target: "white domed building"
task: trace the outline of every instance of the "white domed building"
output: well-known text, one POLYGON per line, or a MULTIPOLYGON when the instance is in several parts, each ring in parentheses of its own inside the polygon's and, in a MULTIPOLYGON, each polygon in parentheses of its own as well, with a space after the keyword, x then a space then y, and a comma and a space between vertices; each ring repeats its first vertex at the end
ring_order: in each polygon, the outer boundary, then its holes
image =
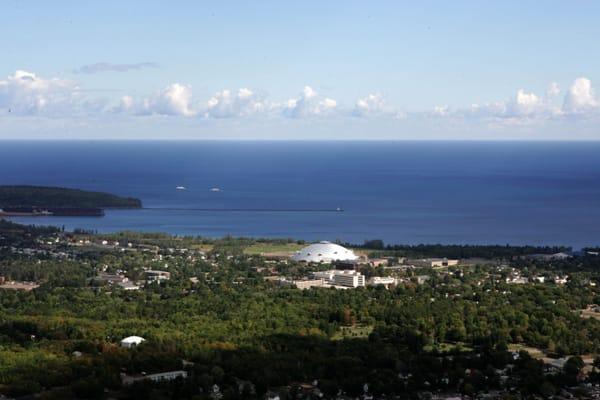
POLYGON ((341 246, 327 241, 320 241, 322 242, 312 244, 298 251, 294 255, 290 256, 292 260, 302 262, 327 263, 338 261, 353 261, 359 258, 352 251, 341 246))

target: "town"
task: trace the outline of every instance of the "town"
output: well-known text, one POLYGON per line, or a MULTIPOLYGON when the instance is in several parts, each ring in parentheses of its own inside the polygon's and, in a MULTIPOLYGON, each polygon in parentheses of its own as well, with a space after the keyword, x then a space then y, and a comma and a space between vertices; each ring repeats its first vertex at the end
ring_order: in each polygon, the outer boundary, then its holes
POLYGON ((595 247, 578 251, 560 247, 460 246, 385 246, 376 240, 359 245, 328 242, 306 243, 300 241, 233 238, 212 239, 126 232, 110 234, 24 226, 0 220, 0 356, 0 392, 11 399, 39 393, 47 398, 71 396, 81 398, 263 398, 267 399, 340 398, 500 398, 521 393, 552 398, 600 397, 600 331, 599 252, 595 247))

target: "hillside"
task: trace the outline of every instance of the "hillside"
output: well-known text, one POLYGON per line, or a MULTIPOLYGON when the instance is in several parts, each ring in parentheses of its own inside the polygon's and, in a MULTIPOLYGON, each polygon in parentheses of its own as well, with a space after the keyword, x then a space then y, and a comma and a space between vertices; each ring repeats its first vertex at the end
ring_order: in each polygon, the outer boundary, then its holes
POLYGON ((55 187, 27 186, 23 185, 16 186, 0 185, 0 208, 5 207, 41 207, 64 208, 142 208, 141 200, 134 198, 127 198, 107 193, 65 188, 55 187))

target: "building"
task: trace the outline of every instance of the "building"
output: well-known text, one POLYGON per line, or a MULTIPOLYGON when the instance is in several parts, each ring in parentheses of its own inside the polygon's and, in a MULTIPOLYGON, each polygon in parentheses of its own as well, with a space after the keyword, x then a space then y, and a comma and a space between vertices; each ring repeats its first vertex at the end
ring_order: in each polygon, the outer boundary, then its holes
POLYGON ((327 271, 321 271, 313 273, 313 277, 317 279, 322 279, 325 284, 329 285, 354 288, 358 287, 365 286, 365 278, 360 272, 352 270, 331 270, 327 271))
POLYGON ((0 285, 0 289, 18 290, 29 291, 30 291, 39 287, 40 285, 34 282, 18 281, 8 281, 1 284, 0 285))
POLYGON ((302 262, 325 263, 331 263, 337 261, 353 261, 359 258, 352 251, 341 246, 327 241, 323 241, 321 242, 312 244, 298 251, 294 255, 290 256, 292 260, 302 262))
POLYGON ((382 277, 376 276, 369 279, 368 284, 370 286, 377 286, 382 285, 387 287, 387 286, 396 284, 396 279, 392 277, 382 277))
POLYGON ((438 268, 443 267, 454 266, 458 265, 459 261, 459 260, 455 259, 439 258, 429 259, 432 268, 438 268))
POLYGON ((175 371, 171 371, 159 373, 143 375, 127 375, 123 373, 121 375, 121 380, 123 385, 131 385, 137 381, 141 381, 148 380, 155 382, 171 381, 180 378, 185 379, 188 375, 187 371, 181 370, 177 370, 175 371))
POLYGON ((389 259, 387 258, 376 258, 372 259, 369 259, 368 262, 372 267, 380 267, 380 266, 384 267, 389 265, 389 259))
POLYGON ((170 272, 157 270, 146 270, 145 273, 147 282, 155 282, 155 281, 159 282, 165 280, 169 280, 170 278, 170 272))
POLYGON ((140 288, 140 286, 131 282, 127 281, 128 282, 121 282, 116 285, 118 286, 124 290, 139 290, 140 288))
POLYGON ((133 348, 139 345, 143 342, 145 341, 145 339, 141 337, 137 336, 130 336, 121 340, 120 345, 125 348, 133 348))
POLYGON ((94 280, 102 282, 106 282, 109 284, 115 284, 124 283, 129 281, 127 277, 125 275, 121 274, 103 273, 99 273, 94 279, 94 280))
POLYGON ((308 289, 312 287, 323 287, 324 285, 324 280, 322 279, 305 279, 301 280, 296 280, 292 281, 292 284, 296 286, 299 289, 308 289))

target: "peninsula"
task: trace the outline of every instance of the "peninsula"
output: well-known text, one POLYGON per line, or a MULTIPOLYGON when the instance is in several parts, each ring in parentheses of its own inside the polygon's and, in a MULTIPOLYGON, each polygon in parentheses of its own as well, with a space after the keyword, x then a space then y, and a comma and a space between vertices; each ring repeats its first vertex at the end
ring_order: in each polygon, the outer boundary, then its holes
POLYGON ((60 187, 53 187, 18 185, 2 185, 0 189, 0 216, 29 215, 34 216, 38 215, 87 216, 103 216, 105 208, 141 208, 142 204, 139 199, 127 197, 121 197, 113 194, 60 187))

